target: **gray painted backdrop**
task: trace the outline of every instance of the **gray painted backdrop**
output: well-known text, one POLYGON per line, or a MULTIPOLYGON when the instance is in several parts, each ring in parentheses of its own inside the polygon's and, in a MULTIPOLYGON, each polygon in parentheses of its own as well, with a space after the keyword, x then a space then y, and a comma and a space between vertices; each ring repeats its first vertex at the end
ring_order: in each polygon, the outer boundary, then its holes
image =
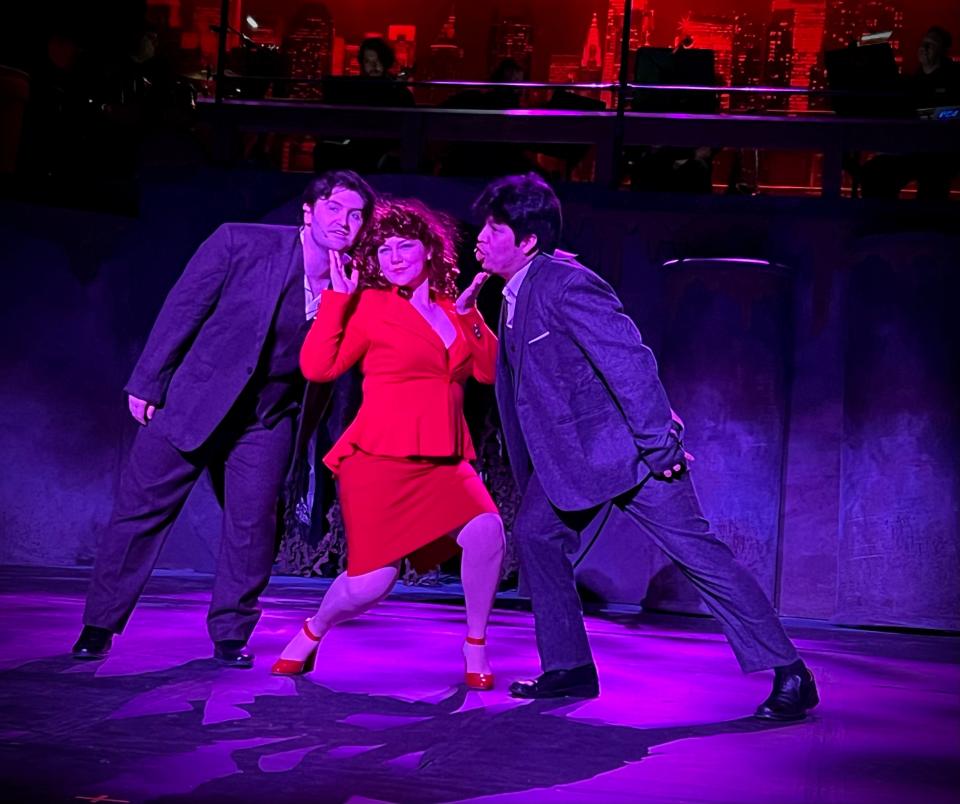
MULTIPOLYGON (((703 503, 718 532, 759 577, 782 614, 847 623, 960 629, 960 558, 958 554, 958 291, 960 240, 914 203, 894 207, 803 199, 643 197, 580 186, 565 188, 566 245, 613 283, 658 357, 668 394, 687 425, 687 439, 703 503), (702 257, 764 258, 785 268, 695 262, 663 267, 671 259, 702 257)), ((74 566, 90 563, 134 429, 120 391, 165 293, 198 243, 223 220, 292 221, 303 176, 210 172, 146 177, 141 215, 135 219, 3 203, 0 264, 9 287, 2 300, 3 364, 0 435, 6 465, 0 490, 0 563, 74 566)), ((697 597, 651 545, 636 540, 613 515, 578 571, 586 595, 676 611, 698 611, 697 597)), ((216 556, 218 513, 207 487, 200 485, 169 541, 160 565, 210 571, 216 556)), ((465 219, 478 184, 420 177, 381 177, 377 185, 398 195, 414 194, 465 219)))

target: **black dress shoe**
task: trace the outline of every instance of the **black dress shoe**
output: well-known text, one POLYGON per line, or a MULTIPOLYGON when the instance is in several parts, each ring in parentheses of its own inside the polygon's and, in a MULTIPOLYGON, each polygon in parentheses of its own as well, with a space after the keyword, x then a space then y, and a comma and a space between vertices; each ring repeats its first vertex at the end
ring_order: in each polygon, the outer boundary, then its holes
POLYGON ((106 657, 112 645, 113 632, 103 628, 85 625, 82 629, 80 636, 72 648, 72 657, 77 660, 99 660, 106 657))
POLYGON ((813 674, 804 664, 799 670, 790 672, 776 672, 773 689, 770 695, 756 710, 755 717, 774 721, 799 721, 805 719, 807 713, 819 703, 819 695, 813 674))
POLYGON ((518 681, 511 684, 509 690, 512 697, 527 699, 558 698, 563 697, 586 698, 595 698, 599 696, 599 685, 596 668, 592 663, 567 670, 559 670, 547 671, 537 678, 529 681, 518 681))
POLYGON ((251 669, 254 664, 254 654, 246 650, 246 643, 239 640, 226 640, 216 642, 213 659, 221 666, 238 669, 251 669))

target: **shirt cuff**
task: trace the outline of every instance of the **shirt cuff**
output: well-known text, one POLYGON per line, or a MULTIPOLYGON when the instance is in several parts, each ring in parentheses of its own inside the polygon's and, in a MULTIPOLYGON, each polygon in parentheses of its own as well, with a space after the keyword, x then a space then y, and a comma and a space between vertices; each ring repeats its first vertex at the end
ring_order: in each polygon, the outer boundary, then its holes
POLYGON ((650 470, 655 474, 660 474, 677 465, 686 466, 686 461, 684 449, 681 442, 677 441, 666 447, 648 450, 641 453, 641 458, 650 470))

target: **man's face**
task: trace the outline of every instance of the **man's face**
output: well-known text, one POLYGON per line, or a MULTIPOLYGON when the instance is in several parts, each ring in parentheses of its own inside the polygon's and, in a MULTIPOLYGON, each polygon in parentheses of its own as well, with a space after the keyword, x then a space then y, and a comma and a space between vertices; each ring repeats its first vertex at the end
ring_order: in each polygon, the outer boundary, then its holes
POLYGON ((509 225, 495 221, 492 217, 488 217, 478 236, 475 251, 475 256, 485 272, 508 278, 524 267, 536 251, 537 239, 535 235, 530 235, 524 238, 518 244, 514 231, 509 225))
POLYGON ((376 51, 371 49, 366 49, 363 53, 361 66, 364 74, 368 77, 382 77, 385 71, 382 63, 376 51))
POLYGON ((304 224, 306 231, 318 247, 340 252, 350 248, 354 243, 363 225, 364 198, 354 190, 340 187, 336 187, 327 198, 319 198, 312 207, 308 204, 303 205, 304 224))
POLYGON ((918 57, 922 68, 927 71, 935 70, 939 66, 945 55, 945 51, 941 40, 937 36, 928 34, 922 41, 918 51, 918 57))

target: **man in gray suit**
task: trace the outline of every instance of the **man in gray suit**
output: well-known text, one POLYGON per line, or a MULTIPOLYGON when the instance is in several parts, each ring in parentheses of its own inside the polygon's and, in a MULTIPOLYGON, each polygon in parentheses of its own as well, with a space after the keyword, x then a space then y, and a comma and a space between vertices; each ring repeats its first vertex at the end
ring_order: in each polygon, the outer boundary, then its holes
POLYGON ((600 691, 569 556, 579 542, 579 533, 608 501, 620 508, 640 533, 653 540, 691 580, 722 627, 744 672, 775 669, 774 689, 755 714, 772 720, 799 720, 819 701, 813 675, 798 656, 761 587, 709 528, 689 475, 679 422, 672 413, 652 355, 609 284, 566 253, 554 250, 562 228, 559 200, 543 179, 532 174, 502 178, 489 185, 473 207, 483 224, 475 253, 484 271, 506 279, 500 325, 500 348, 496 392, 510 462, 522 499, 514 525, 522 571, 528 582, 543 673, 534 680, 513 683, 510 694, 518 698, 595 697, 600 691))
POLYGON ((121 478, 110 523, 101 536, 83 618, 84 627, 72 651, 76 659, 103 659, 131 615, 172 526, 202 472, 208 469, 224 513, 220 551, 207 622, 216 660, 224 666, 249 668, 254 659, 245 646, 260 616, 259 597, 268 582, 276 548, 278 501, 289 464, 305 384, 299 369, 299 352, 330 275, 330 265, 353 245, 376 200, 370 186, 352 171, 333 171, 312 179, 302 197, 303 227, 226 223, 202 244, 167 297, 126 387, 131 416, 141 425, 121 478))

